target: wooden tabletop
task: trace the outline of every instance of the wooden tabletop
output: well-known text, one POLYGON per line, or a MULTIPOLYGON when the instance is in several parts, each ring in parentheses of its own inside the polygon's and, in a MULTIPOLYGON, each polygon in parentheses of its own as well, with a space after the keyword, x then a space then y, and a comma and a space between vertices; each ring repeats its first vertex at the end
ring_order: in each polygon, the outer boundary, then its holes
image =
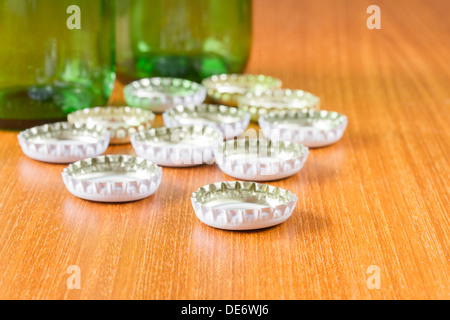
MULTIPOLYGON (((0 132, 0 298, 5 299, 415 299, 450 299, 449 237, 450 135, 450 1, 412 0, 376 1, 381 10, 381 30, 369 30, 366 25, 368 8, 372 1, 334 0, 307 1, 293 0, 256 0, 254 7, 254 45, 247 72, 267 74, 283 79, 285 87, 304 89, 321 97, 323 109, 339 111, 349 116, 349 127, 343 139, 337 145, 312 151, 304 169, 295 177, 272 183, 298 194, 298 204, 290 220, 274 228, 252 232, 229 232, 214 229, 202 224, 196 217, 190 202, 191 192, 209 183, 234 180, 221 172, 216 165, 185 169, 164 169, 163 183, 155 195, 145 200, 121 205, 92 203, 75 198, 66 189, 61 178, 63 166, 40 163, 23 156, 14 132, 0 132), (69 266, 78 266, 81 276, 81 290, 68 290, 69 266)), ((110 147, 108 154, 135 154, 130 146, 110 147)), ((113 101, 120 105, 121 94, 119 85, 113 101)))

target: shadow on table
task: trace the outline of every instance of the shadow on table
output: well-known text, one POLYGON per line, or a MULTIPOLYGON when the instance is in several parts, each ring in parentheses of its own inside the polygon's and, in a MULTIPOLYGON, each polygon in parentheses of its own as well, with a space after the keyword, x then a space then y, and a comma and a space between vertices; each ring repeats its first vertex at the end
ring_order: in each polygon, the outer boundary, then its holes
POLYGON ((69 194, 62 202, 61 208, 64 220, 73 231, 91 231, 96 232, 100 229, 104 232, 113 231, 118 228, 129 227, 134 225, 139 226, 147 223, 152 213, 152 208, 157 201, 155 194, 145 199, 138 201, 118 204, 94 202, 79 199, 74 196, 69 194))
POLYGON ((331 222, 327 218, 303 211, 298 208, 296 208, 291 218, 279 225, 267 228, 256 230, 234 231, 223 230, 210 227, 197 220, 193 228, 192 237, 194 244, 196 243, 201 246, 205 245, 209 241, 223 241, 224 238, 229 239, 234 237, 241 239, 251 239, 260 237, 269 238, 274 241, 280 240, 285 241, 286 239, 293 240, 297 239, 307 234, 319 234, 331 226, 331 222))

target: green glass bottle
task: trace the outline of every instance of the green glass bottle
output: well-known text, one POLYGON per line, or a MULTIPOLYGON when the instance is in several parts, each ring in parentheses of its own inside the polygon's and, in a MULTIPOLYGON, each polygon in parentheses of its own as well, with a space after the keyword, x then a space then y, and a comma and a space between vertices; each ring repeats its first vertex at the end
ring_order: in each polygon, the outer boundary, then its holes
POLYGON ((21 129, 35 125, 64 119, 68 113, 78 109, 105 104, 113 88, 115 77, 115 49, 114 4, 113 0, 0 0, 0 129, 21 129))
POLYGON ((124 82, 152 76, 163 76, 183 78, 197 81, 215 74, 228 73, 239 73, 243 71, 246 65, 251 47, 252 32, 252 0, 117 0, 117 71, 119 79, 124 82))

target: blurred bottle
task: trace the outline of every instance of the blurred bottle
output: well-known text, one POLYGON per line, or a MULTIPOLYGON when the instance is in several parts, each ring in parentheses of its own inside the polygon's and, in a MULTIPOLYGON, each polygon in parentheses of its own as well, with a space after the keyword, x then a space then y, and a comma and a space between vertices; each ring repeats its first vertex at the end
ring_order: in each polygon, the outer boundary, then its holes
POLYGON ((65 119, 66 114, 78 109, 105 104, 112 91, 115 79, 114 24, 114 1, 108 0, 0 0, 0 128, 13 129, 21 129, 43 123, 65 119))
POLYGON ((251 46, 252 12, 252 0, 117 0, 117 68, 118 77, 124 82, 146 77, 161 76, 177 77, 197 81, 215 74, 226 73, 239 73, 243 71, 247 62, 251 46))

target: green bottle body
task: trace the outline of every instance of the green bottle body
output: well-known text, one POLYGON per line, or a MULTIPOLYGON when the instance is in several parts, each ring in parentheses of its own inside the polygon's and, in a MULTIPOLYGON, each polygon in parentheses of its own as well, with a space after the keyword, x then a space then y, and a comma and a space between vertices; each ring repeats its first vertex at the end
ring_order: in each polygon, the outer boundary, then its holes
POLYGON ((215 74, 228 73, 239 73, 243 71, 246 65, 251 48, 252 34, 252 0, 117 0, 116 10, 117 40, 117 72, 119 79, 125 82, 147 77, 162 76, 183 78, 197 81, 215 74))
POLYGON ((1 0, 0 5, 0 128, 7 129, 21 129, 35 125, 65 119, 67 114, 73 111, 106 103, 113 89, 115 78, 115 48, 114 1, 105 0, 1 0))

